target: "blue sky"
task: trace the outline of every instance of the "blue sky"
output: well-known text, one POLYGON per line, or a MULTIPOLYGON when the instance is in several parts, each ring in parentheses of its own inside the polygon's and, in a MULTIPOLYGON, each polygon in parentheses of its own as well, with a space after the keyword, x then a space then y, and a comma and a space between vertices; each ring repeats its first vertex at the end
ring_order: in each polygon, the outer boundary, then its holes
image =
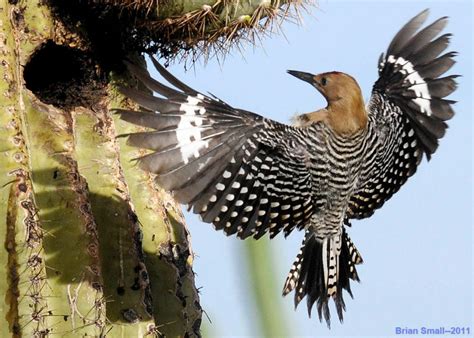
MULTIPOLYGON (((464 76, 459 79, 459 88, 450 98, 459 101, 455 106, 456 113, 438 151, 430 162, 423 161, 416 175, 380 210, 368 220, 354 222, 348 233, 364 258, 364 264, 358 267, 361 283, 353 284, 354 299, 345 296, 347 309, 343 325, 334 319, 331 331, 316 318, 307 318, 305 303, 295 313, 292 297, 282 298, 279 292, 275 294, 275 302, 284 308, 292 336, 378 336, 395 336, 395 326, 412 328, 450 326, 470 327, 472 334, 472 243, 472 186, 472 136, 473 90, 472 55, 473 9, 471 1, 363 1, 320 1, 318 7, 303 15, 305 25, 283 24, 285 36, 277 35, 263 40, 263 46, 248 46, 242 54, 236 50, 222 63, 212 60, 206 65, 198 64, 186 73, 182 64, 174 64, 168 69, 182 80, 202 92, 211 92, 235 107, 240 107, 283 122, 288 122, 291 116, 325 106, 324 100, 312 87, 286 74, 287 68, 315 73, 335 70, 349 73, 357 79, 367 99, 377 75, 377 61, 380 53, 385 51, 392 37, 405 22, 425 8, 431 8, 429 23, 444 15, 451 17, 446 31, 453 33, 451 49, 460 52, 452 72, 464 76)), ((196 283, 201 288, 201 304, 212 320, 211 332, 217 336, 259 336, 254 320, 255 306, 250 298, 252 285, 245 275, 246 271, 241 253, 245 248, 242 241, 213 230, 212 226, 201 222, 193 215, 185 214, 192 236, 192 245, 197 257, 195 261, 196 283)), ((282 286, 299 247, 303 233, 296 233, 285 239, 281 237, 270 242, 273 254, 268 263, 277 265, 276 284, 282 286)))

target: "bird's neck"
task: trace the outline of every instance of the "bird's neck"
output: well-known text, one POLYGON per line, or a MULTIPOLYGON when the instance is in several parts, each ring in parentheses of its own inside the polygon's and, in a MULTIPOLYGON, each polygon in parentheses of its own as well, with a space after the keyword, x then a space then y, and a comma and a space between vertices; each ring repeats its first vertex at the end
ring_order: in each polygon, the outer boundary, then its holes
POLYGON ((327 119, 328 124, 337 134, 350 136, 366 128, 368 119, 364 102, 361 95, 348 98, 342 98, 329 102, 327 108, 328 112, 327 119))

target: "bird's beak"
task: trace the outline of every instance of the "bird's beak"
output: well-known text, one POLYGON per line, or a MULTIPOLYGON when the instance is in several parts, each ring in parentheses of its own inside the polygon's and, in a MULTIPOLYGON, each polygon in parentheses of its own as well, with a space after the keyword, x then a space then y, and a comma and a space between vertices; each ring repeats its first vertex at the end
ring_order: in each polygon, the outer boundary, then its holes
POLYGON ((299 79, 309 83, 314 86, 315 85, 314 76, 314 75, 309 73, 291 70, 287 70, 287 74, 288 73, 294 76, 299 79))

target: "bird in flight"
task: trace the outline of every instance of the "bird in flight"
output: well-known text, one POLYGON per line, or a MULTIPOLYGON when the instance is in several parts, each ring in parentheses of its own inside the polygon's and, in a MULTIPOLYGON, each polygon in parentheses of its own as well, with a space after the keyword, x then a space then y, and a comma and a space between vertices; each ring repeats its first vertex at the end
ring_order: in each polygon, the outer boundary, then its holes
POLYGON ((334 71, 314 75, 309 73, 290 70, 290 74, 314 87, 327 101, 327 107, 296 117, 294 125, 286 125, 245 110, 233 107, 212 95, 205 95, 182 83, 152 58, 154 66, 171 87, 151 78, 147 71, 129 62, 127 67, 146 87, 160 96, 132 88, 121 88, 122 92, 141 107, 140 111, 117 110, 122 119, 150 130, 129 135, 129 145, 152 150, 137 161, 144 170, 154 173, 158 184, 172 193, 177 201, 186 205, 205 222, 212 223, 216 229, 243 239, 250 237, 259 238, 268 232, 271 239, 282 231, 286 237, 295 229, 305 231, 303 243, 284 285, 283 296, 293 291, 296 307, 306 296, 309 316, 315 302, 320 320, 325 319, 330 324, 329 301, 332 297, 341 322, 345 308, 343 297, 344 288, 351 296, 350 279, 360 281, 355 266, 362 263, 362 257, 345 230, 353 219, 362 219, 370 216, 398 191, 408 178, 414 174, 423 157, 430 159, 447 127, 446 121, 453 117, 452 101, 445 98, 456 89, 455 75, 443 76, 454 64, 455 52, 443 53, 449 44, 450 34, 440 35, 448 20, 444 16, 421 29, 428 15, 427 9, 406 23, 392 40, 385 54, 381 55, 378 62, 379 77, 373 86, 369 101, 365 103, 357 80, 345 73, 334 71))

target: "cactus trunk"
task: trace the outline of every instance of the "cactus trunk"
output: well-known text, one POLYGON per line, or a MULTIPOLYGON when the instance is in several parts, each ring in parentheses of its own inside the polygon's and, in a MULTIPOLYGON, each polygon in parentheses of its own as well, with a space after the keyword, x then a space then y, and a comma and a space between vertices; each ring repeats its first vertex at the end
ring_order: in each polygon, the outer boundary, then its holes
POLYGON ((115 119, 109 112, 110 107, 124 106, 127 102, 114 90, 113 84, 104 84, 104 89, 93 93, 101 97, 94 106, 63 109, 41 102, 26 86, 22 71, 32 55, 56 37, 56 26, 49 7, 32 0, 15 4, 2 1, 0 19, 0 110, 0 154, 0 234, 3 244, 0 253, 0 294, 4 295, 0 302, 0 337, 64 335, 85 336, 156 336, 162 334, 169 336, 199 336, 201 310, 192 272, 192 254, 189 244, 189 236, 178 208, 168 194, 158 189, 149 175, 139 170, 129 159, 139 156, 136 149, 129 148, 115 135, 138 130, 115 119))

